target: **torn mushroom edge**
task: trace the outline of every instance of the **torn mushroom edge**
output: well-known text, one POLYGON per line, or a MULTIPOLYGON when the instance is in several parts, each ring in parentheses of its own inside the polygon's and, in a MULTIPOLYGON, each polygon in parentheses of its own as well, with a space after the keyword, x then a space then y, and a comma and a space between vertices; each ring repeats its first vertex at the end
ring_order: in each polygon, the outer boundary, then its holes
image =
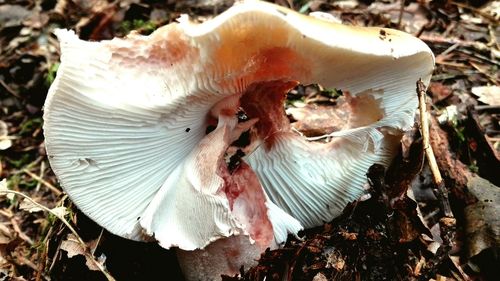
MULTIPOLYGON (((344 48, 348 45, 351 46, 350 51, 368 54, 378 56, 389 56, 396 58, 413 55, 420 52, 429 53, 434 64, 434 57, 428 46, 421 41, 400 31, 382 28, 368 28, 364 27, 360 28, 323 21, 305 16, 284 8, 267 3, 255 1, 245 1, 230 9, 226 12, 211 20, 202 24, 194 24, 185 19, 180 19, 180 25, 188 36, 196 37, 204 35, 221 25, 229 19, 240 13, 255 12, 260 12, 279 17, 287 24, 307 36, 330 47, 344 48), (405 48, 398 47, 393 48, 399 52, 388 52, 387 43, 379 39, 379 35, 381 30, 391 35, 395 35, 392 44, 404 44, 405 48), (373 42, 370 42, 370 48, 365 48, 367 39, 359 35, 367 35, 372 38, 373 42), (331 37, 324 36, 325 32, 331 31, 331 27, 335 29, 336 35, 331 37), (407 39, 413 40, 410 48, 407 48, 408 44, 407 39), (349 41, 350 43, 338 44, 344 41, 349 41), (361 37, 363 42, 359 41, 361 37)), ((67 32, 63 35, 63 29, 55 32, 61 38, 61 42, 64 43, 77 38, 74 32, 67 32)), ((56 84, 50 90, 47 98, 48 100, 46 104, 50 105, 50 100, 58 89, 56 84)), ((424 77, 424 81, 429 81, 431 75, 424 77)), ((59 75, 63 75, 64 69, 62 65, 59 75)))

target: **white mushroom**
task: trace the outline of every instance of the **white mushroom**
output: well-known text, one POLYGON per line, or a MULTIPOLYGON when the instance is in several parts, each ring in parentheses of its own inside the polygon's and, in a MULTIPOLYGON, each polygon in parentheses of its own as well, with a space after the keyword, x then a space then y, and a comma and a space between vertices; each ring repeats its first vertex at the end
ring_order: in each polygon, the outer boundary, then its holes
POLYGON ((317 226, 339 215, 346 204, 362 195, 366 170, 374 163, 388 164, 397 148, 403 130, 411 126, 417 105, 415 82, 420 78, 428 84, 433 66, 433 54, 423 42, 407 34, 392 29, 351 27, 311 18, 272 4, 255 1, 246 1, 231 8, 217 17, 201 24, 194 24, 185 19, 158 29, 149 36, 131 34, 127 38, 98 42, 82 42, 72 31, 60 30, 56 32, 61 44, 61 65, 46 100, 44 118, 47 151, 51 165, 63 188, 82 211, 112 233, 135 240, 147 240, 149 235, 165 248, 177 247, 187 251, 180 254, 182 264, 197 264, 208 252, 220 256, 186 274, 189 279, 215 279, 221 274, 236 274, 241 265, 250 266, 263 250, 283 243, 289 233, 295 234, 303 227, 317 226), (350 110, 345 130, 330 133, 328 143, 309 140, 292 131, 282 108, 286 93, 299 83, 318 83, 328 88, 339 88, 344 91, 350 110), (234 254, 226 264, 221 254, 227 255, 232 246, 234 254), (208 247, 206 252, 187 252, 208 247))

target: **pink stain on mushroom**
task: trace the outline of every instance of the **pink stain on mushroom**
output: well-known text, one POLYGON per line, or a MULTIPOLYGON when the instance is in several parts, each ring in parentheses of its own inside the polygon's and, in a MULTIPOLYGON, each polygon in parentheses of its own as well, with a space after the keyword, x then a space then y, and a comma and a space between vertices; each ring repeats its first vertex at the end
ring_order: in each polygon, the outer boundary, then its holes
POLYGON ((218 186, 218 192, 223 191, 229 202, 229 206, 232 213, 244 227, 250 238, 256 242, 263 251, 270 246, 273 239, 273 228, 267 214, 266 200, 263 189, 257 177, 250 167, 241 159, 233 160, 238 162, 231 169, 224 160, 225 153, 237 151, 230 148, 231 142, 239 138, 242 132, 250 129, 252 125, 258 124, 258 119, 254 118, 239 124, 236 116, 240 94, 229 97, 218 103, 211 110, 212 115, 218 115, 218 127, 201 141, 198 148, 200 152, 196 158, 198 169, 194 172, 198 175, 203 192, 214 192, 202 188, 213 186, 214 175, 218 175, 222 180, 222 186, 218 186))
POLYGON ((274 235, 272 225, 267 215, 268 209, 265 204, 266 200, 262 187, 256 175, 248 164, 242 162, 231 173, 225 165, 221 165, 219 173, 224 180, 224 190, 229 201, 232 213, 236 216, 241 223, 247 226, 246 230, 251 238, 258 244, 262 251, 271 246, 274 235))
POLYGON ((307 77, 309 70, 310 62, 291 49, 286 47, 274 47, 260 50, 258 53, 250 57, 249 65, 252 69, 252 73, 251 78, 255 81, 265 81, 271 78, 280 79, 284 79, 292 77, 307 77))
POLYGON ((271 4, 257 1, 245 1, 216 18, 199 25, 185 21, 167 25, 146 36, 131 34, 127 38, 98 42, 83 42, 71 31, 58 30, 57 35, 61 43, 62 62, 45 104, 44 123, 47 151, 50 163, 63 188, 80 209, 113 234, 142 241, 146 232, 165 248, 178 247, 187 280, 217 280, 221 273, 235 275, 240 267, 253 265, 263 250, 285 242, 288 234, 296 234, 301 228, 317 226, 337 216, 346 204, 361 195, 367 168, 374 163, 389 163, 404 128, 412 123, 416 105, 413 82, 419 78, 429 82, 434 58, 428 47, 416 38, 394 30, 391 43, 379 39, 379 29, 358 28, 319 21, 271 4), (284 109, 285 94, 299 83, 319 83, 326 87, 339 87, 346 92, 344 108, 349 110, 345 128, 326 136, 330 141, 306 139, 292 130, 284 109))
POLYGON ((120 67, 133 67, 139 65, 145 65, 149 64, 167 68, 175 67, 177 63, 185 63, 199 59, 198 49, 190 44, 188 39, 182 32, 176 24, 173 24, 157 31, 153 33, 147 41, 141 36, 137 34, 130 34, 125 40, 121 39, 113 39, 106 44, 112 53, 113 59, 113 63, 117 63, 120 67))

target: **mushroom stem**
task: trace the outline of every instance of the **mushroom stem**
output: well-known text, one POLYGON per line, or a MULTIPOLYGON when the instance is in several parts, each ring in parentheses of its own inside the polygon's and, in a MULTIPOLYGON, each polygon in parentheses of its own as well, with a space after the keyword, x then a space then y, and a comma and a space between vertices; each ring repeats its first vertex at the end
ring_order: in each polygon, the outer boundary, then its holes
POLYGON ((241 269, 247 269, 256 265, 262 251, 262 248, 255 243, 251 243, 248 236, 243 235, 239 235, 217 240, 210 244, 204 249, 200 250, 188 251, 177 249, 177 255, 179 264, 187 281, 196 280, 217 281, 221 280, 221 274, 232 276, 239 274, 241 269))

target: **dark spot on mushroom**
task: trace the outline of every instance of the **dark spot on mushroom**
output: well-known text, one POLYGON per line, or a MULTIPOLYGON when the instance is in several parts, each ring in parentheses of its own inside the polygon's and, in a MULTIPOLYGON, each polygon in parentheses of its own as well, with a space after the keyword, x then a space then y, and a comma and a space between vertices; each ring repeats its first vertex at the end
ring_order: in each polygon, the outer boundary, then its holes
POLYGON ((210 133, 216 129, 216 126, 212 125, 208 125, 210 126, 207 126, 205 134, 209 134, 210 133))
POLYGON ((227 164, 229 172, 231 173, 239 166, 241 162, 241 158, 245 156, 245 153, 240 149, 238 149, 235 154, 230 157, 229 162, 227 164))
POLYGON ((379 32, 380 36, 378 37, 382 40, 385 40, 388 34, 387 33, 385 30, 381 29, 379 32))
POLYGON ((307 38, 307 36, 303 34, 302 33, 302 38, 307 38))
POLYGON ((191 129, 190 128, 186 128, 185 131, 185 132, 189 132, 191 129))
POLYGON ((137 217, 137 221, 139 221, 141 217, 137 217))

